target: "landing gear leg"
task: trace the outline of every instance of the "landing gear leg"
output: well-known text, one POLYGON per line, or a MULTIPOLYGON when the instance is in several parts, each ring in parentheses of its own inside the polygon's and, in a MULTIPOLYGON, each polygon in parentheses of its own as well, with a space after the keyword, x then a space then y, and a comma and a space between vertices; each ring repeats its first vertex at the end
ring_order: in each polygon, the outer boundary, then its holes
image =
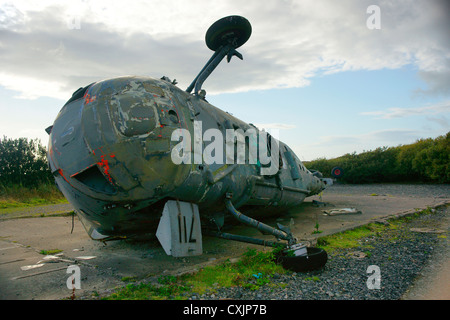
POLYGON ((226 233, 217 233, 214 235, 226 239, 274 247, 283 246, 286 248, 280 252, 277 257, 277 261, 285 268, 297 272, 302 272, 314 270, 322 268, 327 263, 327 255, 326 251, 320 248, 307 248, 305 244, 297 243, 297 240, 288 228, 279 224, 277 229, 274 228, 254 219, 244 215, 235 208, 234 207, 231 201, 231 195, 228 193, 225 203, 228 210, 237 220, 257 229, 264 234, 272 234, 278 239, 286 240, 288 244, 283 244, 279 242, 267 241, 249 237, 234 235, 226 233))

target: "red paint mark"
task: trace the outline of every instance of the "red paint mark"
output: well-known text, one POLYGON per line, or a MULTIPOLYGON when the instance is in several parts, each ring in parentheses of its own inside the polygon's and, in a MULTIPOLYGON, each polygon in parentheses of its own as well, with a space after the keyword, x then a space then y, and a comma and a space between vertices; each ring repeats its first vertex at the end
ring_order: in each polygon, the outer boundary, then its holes
POLYGON ((90 94, 85 94, 84 100, 85 98, 84 103, 85 105, 90 103, 96 100, 96 96, 94 96, 91 98, 90 94))
POLYGON ((93 149, 91 152, 94 154, 92 155, 96 155, 96 152, 94 151, 98 150, 103 154, 102 148, 104 147, 100 147, 96 149, 93 149))
POLYGON ((110 170, 109 164, 107 159, 104 159, 104 155, 101 156, 101 161, 97 162, 97 165, 101 168, 102 168, 104 173, 110 182, 112 183, 112 179, 109 173, 109 168, 110 170))
POLYGON ((54 155, 53 150, 53 145, 50 149, 50 160, 54 167, 57 167, 53 158, 54 155))
POLYGON ((64 180, 70 184, 70 183, 65 176, 64 177, 63 170, 62 169, 58 169, 59 174, 64 178, 64 180))
MULTIPOLYGON (((103 171, 110 183, 114 185, 113 179, 112 178, 109 172, 110 168, 109 164, 108 159, 104 159, 106 155, 101 155, 101 159, 97 164, 103 171)), ((116 156, 114 154, 110 154, 110 157, 113 158, 116 156)))

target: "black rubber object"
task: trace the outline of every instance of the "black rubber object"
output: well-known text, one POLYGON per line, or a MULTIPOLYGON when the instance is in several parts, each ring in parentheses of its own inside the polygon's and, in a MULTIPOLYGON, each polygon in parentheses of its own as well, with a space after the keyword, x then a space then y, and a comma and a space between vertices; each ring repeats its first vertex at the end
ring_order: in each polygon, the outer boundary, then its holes
POLYGON ((339 167, 334 167, 331 172, 331 175, 336 178, 338 178, 342 176, 343 174, 343 169, 339 167))
POLYGON ((317 270, 325 266, 328 258, 326 251, 320 248, 307 248, 307 254, 303 256, 288 256, 284 254, 280 254, 277 258, 277 262, 281 264, 284 268, 296 272, 305 272, 310 271, 317 270))

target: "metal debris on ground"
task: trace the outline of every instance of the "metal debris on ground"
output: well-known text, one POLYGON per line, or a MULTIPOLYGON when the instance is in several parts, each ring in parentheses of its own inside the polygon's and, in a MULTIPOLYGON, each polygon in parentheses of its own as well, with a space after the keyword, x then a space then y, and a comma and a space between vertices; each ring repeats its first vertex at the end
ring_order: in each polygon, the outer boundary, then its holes
POLYGON ((327 210, 323 210, 324 214, 330 216, 340 215, 349 214, 362 214, 362 212, 361 211, 356 209, 357 208, 342 208, 340 209, 335 209, 327 210))
MULTIPOLYGON (((23 266, 21 268, 22 271, 25 271, 33 269, 42 267, 46 264, 51 263, 58 263, 60 262, 73 263, 76 261, 68 259, 67 259, 63 257, 63 253, 58 253, 60 254, 52 255, 47 255, 37 262, 36 264, 23 266)), ((77 257, 80 259, 91 259, 96 257, 77 257)))
POLYGON ((444 230, 432 228, 428 228, 424 227, 425 228, 410 228, 410 231, 414 232, 425 233, 436 233, 440 234, 441 233, 445 233, 446 231, 444 230))
POLYGON ((76 257, 75 259, 86 260, 88 260, 96 258, 96 256, 78 256, 80 257, 76 257))
POLYGON ((329 204, 328 203, 315 200, 313 200, 312 203, 313 206, 318 207, 323 207, 331 205, 329 204))
POLYGON ((37 264, 33 265, 22 266, 21 269, 23 271, 25 271, 37 268, 44 266, 44 265, 42 262, 41 264, 37 264))

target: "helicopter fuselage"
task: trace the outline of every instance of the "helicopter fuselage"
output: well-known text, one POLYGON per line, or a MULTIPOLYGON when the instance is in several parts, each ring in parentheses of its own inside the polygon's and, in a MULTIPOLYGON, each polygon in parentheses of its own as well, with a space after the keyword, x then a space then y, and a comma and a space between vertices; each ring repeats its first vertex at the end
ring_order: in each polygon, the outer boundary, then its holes
POLYGON ((142 77, 127 76, 97 82, 76 91, 59 113, 50 131, 48 154, 49 165, 60 190, 72 205, 92 239, 121 236, 130 236, 146 233, 154 233, 165 203, 170 199, 197 204, 202 222, 214 221, 219 228, 223 225, 226 214, 224 197, 231 194, 234 206, 255 217, 270 214, 275 214, 299 204, 308 196, 319 193, 325 187, 322 181, 308 170, 288 146, 255 127, 209 104, 205 99, 182 90, 167 80, 142 77))

